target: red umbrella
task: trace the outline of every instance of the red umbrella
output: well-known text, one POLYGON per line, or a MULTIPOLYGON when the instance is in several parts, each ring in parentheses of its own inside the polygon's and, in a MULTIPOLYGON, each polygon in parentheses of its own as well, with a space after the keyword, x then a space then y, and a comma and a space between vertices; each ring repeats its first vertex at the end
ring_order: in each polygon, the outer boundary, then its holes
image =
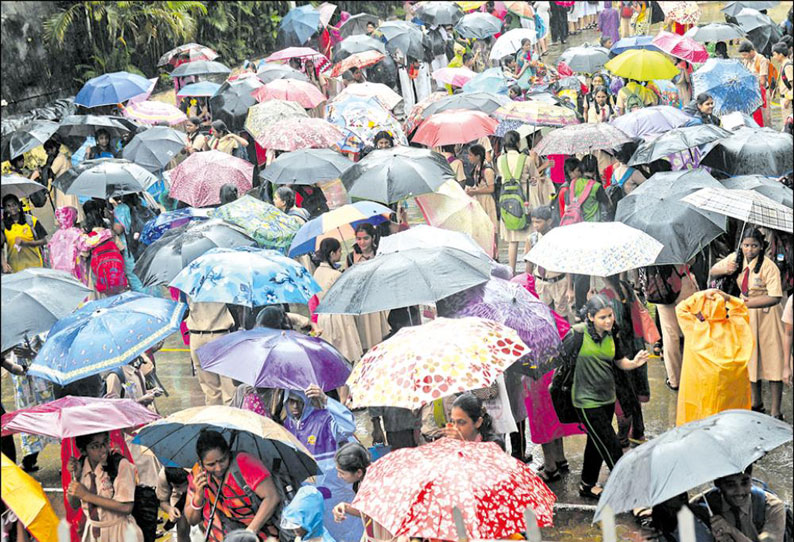
POLYGON ((375 462, 369 469, 352 504, 358 510, 375 520, 394 536, 447 540, 458 540, 452 509, 460 508, 468 539, 505 539, 526 529, 522 513, 527 507, 533 510, 541 527, 553 524, 553 507, 557 497, 528 466, 502 451, 495 443, 469 442, 444 438, 419 447, 396 450, 375 462))
POLYGON ((171 171, 171 184, 169 192, 170 197, 184 202, 193 207, 203 207, 220 203, 220 188, 225 184, 232 184, 236 186, 239 194, 243 194, 252 188, 252 183, 254 166, 247 161, 216 150, 194 153, 171 171))
POLYGON ((263 135, 256 139, 257 144, 264 148, 278 150, 291 151, 308 148, 326 148, 334 146, 343 140, 344 136, 338 128, 324 119, 294 117, 285 119, 271 126, 263 135))
POLYGON ((350 55, 338 63, 334 65, 331 75, 332 77, 336 77, 353 68, 362 68, 373 65, 385 58, 384 54, 375 50, 368 50, 350 55))
POLYGON ((468 142, 493 134, 496 129, 498 122, 482 112, 467 110, 450 110, 434 114, 424 121, 417 130, 412 140, 413 142, 422 144, 432 148, 441 146, 468 142))
POLYGON ((317 89, 313 84, 303 81, 284 79, 277 79, 255 90, 252 95, 257 101, 262 102, 272 99, 278 99, 297 102, 306 109, 310 109, 315 107, 326 100, 326 96, 317 89))
POLYGON ((674 57, 694 63, 704 63, 710 56, 703 45, 689 37, 664 31, 660 31, 658 35, 652 40, 652 44, 674 57))

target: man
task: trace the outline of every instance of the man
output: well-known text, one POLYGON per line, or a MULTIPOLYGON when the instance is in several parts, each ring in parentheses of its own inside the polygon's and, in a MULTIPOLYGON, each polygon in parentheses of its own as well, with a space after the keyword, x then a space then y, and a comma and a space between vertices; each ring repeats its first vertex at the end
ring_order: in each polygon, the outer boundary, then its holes
POLYGON ((195 302, 188 299, 189 313, 185 321, 190 334, 190 354, 200 386, 205 396, 205 405, 230 405, 237 387, 235 382, 230 378, 213 373, 202 369, 196 352, 199 347, 236 330, 238 326, 228 306, 224 303, 204 302, 195 302))
POLYGON ((748 40, 743 40, 739 46, 738 51, 742 59, 742 63, 751 73, 755 74, 758 80, 762 99, 762 103, 760 117, 756 111, 753 116, 757 123, 762 127, 770 125, 770 115, 767 98, 767 92, 769 81, 769 75, 770 67, 769 60, 757 52, 753 44, 748 40))

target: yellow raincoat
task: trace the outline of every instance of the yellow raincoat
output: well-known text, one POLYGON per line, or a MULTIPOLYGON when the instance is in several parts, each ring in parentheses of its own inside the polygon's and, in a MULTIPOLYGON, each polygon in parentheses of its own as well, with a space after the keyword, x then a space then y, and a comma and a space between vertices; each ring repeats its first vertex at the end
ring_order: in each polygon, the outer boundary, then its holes
POLYGON ((749 321, 749 314, 746 306, 738 297, 726 301, 718 294, 702 291, 694 294, 677 305, 676 310, 677 319, 685 338, 685 344, 677 409, 676 425, 698 420, 728 409, 751 409, 751 400, 748 364, 753 352, 754 340, 749 321))

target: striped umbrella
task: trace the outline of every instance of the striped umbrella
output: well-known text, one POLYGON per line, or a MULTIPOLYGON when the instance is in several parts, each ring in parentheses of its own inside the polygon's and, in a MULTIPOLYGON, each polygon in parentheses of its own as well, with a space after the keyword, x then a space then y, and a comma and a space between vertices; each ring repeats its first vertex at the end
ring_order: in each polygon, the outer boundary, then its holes
POLYGON ((162 102, 148 100, 141 102, 130 104, 123 109, 123 115, 143 123, 153 125, 162 122, 166 122, 170 125, 176 125, 187 121, 187 116, 180 110, 172 105, 162 102))

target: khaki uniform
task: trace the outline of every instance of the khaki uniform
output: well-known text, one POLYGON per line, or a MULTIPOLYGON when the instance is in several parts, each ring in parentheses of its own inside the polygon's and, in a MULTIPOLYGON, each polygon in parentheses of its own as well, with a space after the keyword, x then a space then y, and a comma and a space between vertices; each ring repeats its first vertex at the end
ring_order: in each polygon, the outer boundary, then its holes
MULTIPOLYGON (((335 347, 351 362, 357 362, 362 356, 363 348, 354 316, 338 314, 318 314, 317 323, 323 331, 322 338, 330 343, 335 347)), ((316 295, 320 301, 335 282, 341 275, 340 271, 332 268, 328 263, 323 262, 314 272, 314 278, 323 290, 316 295)))
POLYGON ((682 363, 682 352, 679 338, 683 335, 675 313, 676 305, 698 291, 697 283, 685 266, 680 266, 676 270, 681 277, 681 290, 674 303, 668 305, 658 304, 656 306, 660 322, 663 345, 663 354, 667 377, 672 387, 679 387, 682 363))
POLYGON ((230 333, 235 325, 235 322, 225 303, 197 303, 189 302, 189 308, 190 312, 186 320, 186 324, 190 332, 190 355, 202 390, 205 396, 205 405, 230 404, 236 388, 236 384, 233 379, 203 370, 196 352, 202 346, 226 334, 230 333))

